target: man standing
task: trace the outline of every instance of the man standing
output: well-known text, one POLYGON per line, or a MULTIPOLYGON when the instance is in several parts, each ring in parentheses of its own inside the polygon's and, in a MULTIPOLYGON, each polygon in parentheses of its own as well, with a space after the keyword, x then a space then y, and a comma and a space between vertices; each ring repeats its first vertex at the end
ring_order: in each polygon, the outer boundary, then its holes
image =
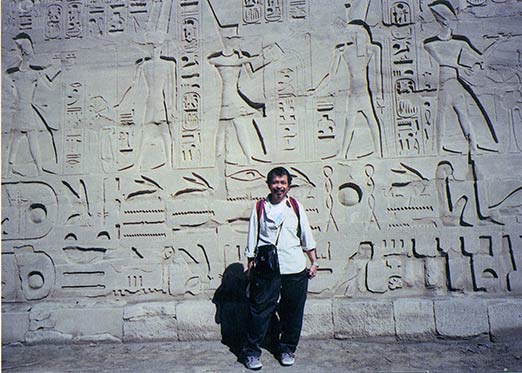
POLYGON ((294 355, 300 337, 309 278, 315 277, 318 267, 315 250, 316 246, 304 208, 292 197, 288 196, 292 178, 287 169, 278 166, 268 173, 267 182, 270 192, 268 196, 256 204, 250 217, 248 239, 246 250, 250 280, 250 302, 249 306, 250 316, 248 327, 247 344, 243 350, 246 368, 255 370, 263 368, 260 360, 261 352, 260 345, 264 338, 272 317, 277 309, 281 324, 282 331, 276 346, 281 364, 285 366, 293 365, 295 361, 294 355), (278 264, 275 271, 268 273, 261 270, 255 255, 259 255, 258 248, 265 245, 274 245, 278 264), (306 253, 312 266, 307 270, 305 257, 302 252, 306 253))

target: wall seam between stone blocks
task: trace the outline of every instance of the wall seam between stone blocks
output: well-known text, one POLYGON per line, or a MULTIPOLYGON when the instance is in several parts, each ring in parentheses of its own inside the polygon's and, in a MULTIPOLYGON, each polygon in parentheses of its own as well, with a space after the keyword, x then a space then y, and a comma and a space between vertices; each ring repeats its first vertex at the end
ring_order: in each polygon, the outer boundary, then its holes
MULTIPOLYGON (((493 338, 491 324, 490 307, 489 301, 488 303, 486 300, 486 309, 488 325, 488 334, 489 340, 493 342, 493 338)), ((496 304, 498 304, 497 302, 496 304)))
POLYGON ((431 302, 431 306, 433 313, 433 332, 435 333, 435 337, 438 338, 440 337, 439 329, 437 327, 437 316, 435 313, 435 302, 432 298, 431 302))
POLYGON ((397 323, 395 311, 395 300, 392 300, 392 312, 393 316, 394 330, 394 334, 397 339, 399 339, 399 337, 397 331, 397 323))
POLYGON ((121 343, 123 343, 124 342, 126 338, 125 337, 125 306, 121 307, 121 343))
POLYGON ((337 339, 336 336, 336 332, 335 321, 334 312, 335 314, 334 307, 335 297, 332 297, 331 302, 331 308, 330 308, 332 324, 332 333, 333 339, 337 339))
POLYGON ((175 311, 175 315, 174 315, 176 322, 176 329, 177 341, 181 341, 180 336, 180 328, 178 314, 179 313, 178 308, 180 304, 180 302, 176 302, 175 311))

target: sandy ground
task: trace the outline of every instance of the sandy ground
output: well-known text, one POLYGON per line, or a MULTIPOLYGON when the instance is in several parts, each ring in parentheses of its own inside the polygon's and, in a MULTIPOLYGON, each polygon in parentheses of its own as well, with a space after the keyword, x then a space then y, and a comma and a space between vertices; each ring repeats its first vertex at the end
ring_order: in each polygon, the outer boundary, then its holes
MULTIPOLYGON (((276 359, 268 351, 264 351, 262 358, 263 371, 300 372, 511 372, 515 371, 522 372, 522 335, 521 340, 513 343, 495 343, 480 341, 392 342, 365 342, 346 340, 302 340, 296 355, 296 364, 292 367, 282 367, 276 359)), ((7 345, 2 347, 2 371, 9 372, 246 372, 247 370, 237 359, 227 346, 218 341, 198 341, 193 342, 115 343, 100 343, 61 345, 7 345)))

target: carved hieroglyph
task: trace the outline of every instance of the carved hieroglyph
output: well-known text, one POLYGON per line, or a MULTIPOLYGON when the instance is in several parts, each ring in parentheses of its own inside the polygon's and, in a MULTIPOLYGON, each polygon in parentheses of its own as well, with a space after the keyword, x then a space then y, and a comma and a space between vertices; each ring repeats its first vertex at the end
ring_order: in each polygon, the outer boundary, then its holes
POLYGON ((438 1, 388 0, 143 0, 10 0, 2 2, 2 301, 11 303, 50 301, 142 302, 212 295, 227 265, 244 260, 247 222, 254 201, 268 193, 263 179, 273 166, 285 165, 295 177, 291 192, 305 206, 317 241, 321 266, 318 277, 310 283, 310 292, 320 297, 375 297, 444 296, 452 293, 522 295, 522 2, 513 0, 438 1))

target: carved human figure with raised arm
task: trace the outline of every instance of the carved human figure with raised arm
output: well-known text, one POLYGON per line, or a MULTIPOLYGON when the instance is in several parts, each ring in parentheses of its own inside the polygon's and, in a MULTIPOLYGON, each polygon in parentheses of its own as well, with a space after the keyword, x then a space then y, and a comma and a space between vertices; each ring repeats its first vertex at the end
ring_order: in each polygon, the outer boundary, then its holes
POLYGON ((43 84, 50 88, 53 80, 59 74, 60 69, 55 75, 49 76, 44 72, 49 66, 36 65, 34 59, 34 52, 32 40, 26 33, 20 33, 13 39, 16 47, 20 55, 20 59, 19 63, 12 67, 7 69, 5 76, 13 98, 12 107, 13 110, 12 123, 7 124, 13 128, 11 140, 9 147, 8 166, 7 173, 11 172, 15 163, 21 140, 26 137, 28 141, 29 152, 36 166, 38 174, 41 174, 43 170, 40 146, 40 133, 49 131, 52 139, 51 127, 46 124, 44 114, 35 101, 36 92, 39 84, 43 84))
POLYGON ((167 167, 172 164, 172 142, 170 125, 175 119, 177 115, 176 102, 176 64, 174 58, 162 57, 162 43, 163 39, 156 39, 146 44, 152 47, 152 51, 151 56, 140 59, 136 62, 136 71, 132 82, 130 86, 125 92, 120 102, 121 105, 125 98, 132 90, 139 89, 145 89, 145 100, 142 132, 136 149, 137 157, 134 166, 139 168, 142 162, 144 154, 143 148, 145 144, 151 143, 158 133, 162 137, 163 150, 165 154, 167 167))
POLYGON ((242 151, 249 163, 253 160, 257 160, 252 148, 247 125, 252 124, 252 120, 241 120, 263 115, 264 104, 254 102, 239 90, 239 80, 243 71, 253 77, 254 73, 279 57, 283 53, 277 45, 271 45, 263 48, 263 55, 251 55, 240 48, 241 37, 237 33, 237 28, 233 27, 222 31, 222 39, 223 49, 210 55, 207 60, 218 70, 222 83, 222 91, 219 119, 219 126, 216 139, 216 152, 218 158, 224 156, 226 143, 226 126, 232 126, 242 151))
POLYGON ((382 102, 381 47, 372 42, 368 26, 362 21, 357 20, 349 23, 345 29, 345 41, 335 46, 333 62, 331 63, 329 71, 323 78, 315 89, 315 94, 334 94, 330 88, 332 81, 338 77, 341 63, 345 64, 348 70, 347 92, 349 92, 344 132, 338 158, 342 159, 346 158, 352 142, 357 118, 359 115, 363 117, 370 131, 374 152, 377 156, 382 157, 381 133, 380 125, 375 113, 374 100, 382 102))
POLYGON ((481 53, 464 37, 454 35, 453 31, 458 20, 455 10, 448 1, 435 1, 429 5, 435 19, 441 28, 437 36, 431 37, 424 41, 424 47, 429 54, 439 65, 439 84, 437 114, 438 125, 437 130, 437 142, 438 152, 442 153, 444 149, 444 132, 448 123, 447 118, 448 110, 452 110, 456 115, 457 121, 473 153, 480 148, 484 150, 494 150, 482 147, 478 144, 475 129, 482 124, 488 128, 492 139, 497 142, 495 131, 487 113, 474 92, 468 78, 483 68, 484 57, 494 51, 496 43, 491 44, 481 53), (475 107, 481 114, 483 120, 473 124, 468 113, 470 107, 475 107))

